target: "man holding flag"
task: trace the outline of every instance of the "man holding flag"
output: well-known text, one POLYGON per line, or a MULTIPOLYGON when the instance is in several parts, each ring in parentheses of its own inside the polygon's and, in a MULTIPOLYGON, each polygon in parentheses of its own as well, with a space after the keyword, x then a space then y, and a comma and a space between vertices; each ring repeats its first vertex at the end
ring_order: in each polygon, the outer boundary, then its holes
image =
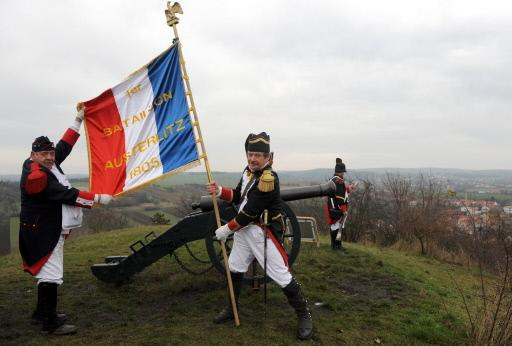
POLYGON ((78 105, 79 110, 74 122, 67 130, 56 146, 45 136, 37 137, 32 144, 32 150, 29 158, 25 160, 20 181, 21 197, 21 207, 19 237, 19 247, 23 262, 23 270, 34 276, 37 280, 37 306, 31 318, 36 322, 43 322, 43 333, 59 335, 70 334, 76 332, 77 326, 65 324, 67 317, 63 314, 57 314, 56 310, 57 300, 57 289, 63 282, 63 251, 64 241, 72 230, 82 225, 82 208, 91 208, 94 203, 107 204, 112 200, 112 196, 104 194, 97 194, 72 188, 60 165, 70 153, 79 136, 79 132, 84 115, 83 105, 78 105))
MULTIPOLYGON (((218 240, 225 241, 229 235, 234 234, 233 247, 229 257, 229 264, 233 285, 236 305, 242 288, 244 274, 255 258, 263 269, 266 260, 267 275, 281 287, 288 300, 289 304, 295 309, 299 320, 297 334, 298 338, 304 340, 309 339, 312 334, 312 317, 306 300, 299 284, 289 271, 287 255, 282 245, 284 228, 278 176, 271 168, 270 138, 263 132, 257 135, 250 134, 245 143, 245 147, 248 164, 244 170, 238 186, 234 189, 218 186, 214 181, 207 185, 207 189, 210 194, 215 194, 222 199, 239 205, 237 216, 224 225, 217 229, 215 233, 218 240), (268 213, 268 226, 261 224, 260 219, 266 209, 268 213), (267 246, 265 254, 265 243, 267 246)), ((214 323, 221 323, 235 318, 231 306, 226 306, 214 319, 214 323)))

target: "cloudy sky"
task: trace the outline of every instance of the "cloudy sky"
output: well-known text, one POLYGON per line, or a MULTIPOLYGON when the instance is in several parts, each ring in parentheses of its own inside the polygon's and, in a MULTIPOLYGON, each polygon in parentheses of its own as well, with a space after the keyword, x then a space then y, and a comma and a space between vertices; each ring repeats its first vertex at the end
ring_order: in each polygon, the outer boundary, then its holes
MULTIPOLYGON (((210 164, 214 170, 237 171, 243 167, 243 143, 248 133, 266 131, 270 134, 272 150, 276 153, 275 167, 279 170, 291 170, 333 167, 335 156, 341 156, 350 168, 391 167, 447 167, 477 169, 512 168, 512 38, 512 1, 360 1, 236 1, 182 1, 184 14, 178 27, 210 164)), ((43 134, 57 140, 74 118, 76 102, 92 98, 115 85, 170 45, 173 35, 164 18, 165 0, 109 1, 3 0, 0 4, 0 63, 1 174, 18 173, 34 138, 43 134)), ((73 153, 63 166, 67 173, 84 173, 88 171, 85 139, 83 135, 73 153)))

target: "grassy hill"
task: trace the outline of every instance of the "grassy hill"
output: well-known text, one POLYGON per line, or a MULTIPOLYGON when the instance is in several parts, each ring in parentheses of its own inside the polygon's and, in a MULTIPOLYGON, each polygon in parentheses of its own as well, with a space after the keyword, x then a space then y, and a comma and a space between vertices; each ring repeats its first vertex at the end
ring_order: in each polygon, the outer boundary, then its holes
MULTIPOLYGON (((90 272, 89 265, 102 262, 105 256, 128 254, 128 245, 152 230, 158 234, 164 231, 165 227, 147 227, 70 237, 65 248, 65 282, 59 292, 59 308, 71 316, 71 321, 80 327, 78 334, 64 337, 47 337, 39 335, 39 327, 30 325, 29 318, 35 303, 34 279, 20 270, 20 259, 18 253, 3 257, 0 269, 0 345, 81 344, 109 345, 113 344, 176 345, 204 344, 219 345, 230 344, 251 345, 262 344, 291 345, 297 343, 295 336, 296 318, 279 288, 275 284, 269 285, 268 305, 263 305, 263 291, 253 291, 247 287, 242 292, 240 310, 241 327, 236 328, 230 323, 219 326, 211 323, 212 318, 226 300, 225 281, 214 269, 200 276, 189 275, 173 259, 166 257, 132 278, 131 282, 122 286, 116 286, 98 281, 90 272)), ((312 306, 315 330, 313 340, 304 344, 325 345, 383 344, 390 345, 456 345, 466 343, 464 327, 464 311, 461 299, 449 276, 454 277, 470 299, 477 284, 477 277, 464 268, 411 254, 361 245, 348 244, 349 254, 333 253, 328 246, 326 238, 322 238, 321 248, 309 243, 303 243, 300 255, 294 266, 294 270, 312 306)), ((177 251, 180 259, 194 270, 206 269, 207 265, 194 262, 183 248, 177 251)), ((207 258, 203 243, 199 241, 191 245, 199 258, 207 258)))

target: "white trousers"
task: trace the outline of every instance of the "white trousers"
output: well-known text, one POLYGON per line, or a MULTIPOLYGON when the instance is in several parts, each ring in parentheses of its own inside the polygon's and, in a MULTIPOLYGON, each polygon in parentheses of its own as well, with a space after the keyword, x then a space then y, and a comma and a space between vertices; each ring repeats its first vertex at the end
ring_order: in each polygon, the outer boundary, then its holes
POLYGON ((37 282, 38 285, 43 282, 55 283, 59 285, 63 284, 63 258, 64 236, 65 235, 61 234, 59 240, 52 253, 47 261, 42 267, 35 277, 38 281, 37 282))
MULTIPOLYGON (((255 224, 251 224, 235 232, 233 246, 229 258, 229 267, 232 272, 245 273, 255 258, 263 269, 264 267, 264 247, 265 237, 263 229, 255 224)), ((292 281, 292 276, 286 263, 285 258, 281 253, 275 243, 276 240, 269 236, 267 243, 267 275, 281 287, 287 286, 292 281)))
POLYGON ((341 222, 343 219, 344 218, 340 218, 340 219, 335 222, 337 223, 332 224, 330 227, 330 228, 332 232, 337 231, 336 240, 341 240, 341 222))
POLYGON ((330 227, 331 231, 335 231, 339 229, 341 225, 340 223, 342 219, 341 218, 339 219, 334 223, 330 225, 330 227))

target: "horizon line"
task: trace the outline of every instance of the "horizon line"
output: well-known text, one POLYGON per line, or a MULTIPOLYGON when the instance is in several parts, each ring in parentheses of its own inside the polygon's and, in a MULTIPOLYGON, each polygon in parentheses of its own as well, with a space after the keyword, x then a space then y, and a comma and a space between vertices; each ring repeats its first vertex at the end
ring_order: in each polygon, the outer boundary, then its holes
MULTIPOLYGON (((444 167, 430 167, 426 166, 422 167, 393 167, 375 167, 357 168, 353 168, 347 169, 347 174, 351 171, 378 170, 451 170, 474 171, 512 171, 512 168, 490 168, 482 169, 466 168, 444 167)), ((319 167, 321 168, 317 168, 299 169, 293 170, 281 169, 276 171, 287 172, 298 172, 320 170, 334 170, 334 168, 319 167)), ((212 172, 221 173, 240 173, 240 170, 212 170, 212 172)), ((0 173, 0 177, 3 176, 16 176, 21 174, 19 173, 0 173)), ((65 175, 83 175, 87 176, 89 172, 85 173, 81 173, 69 172, 65 175)), ((190 170, 182 173, 207 173, 204 171, 194 171, 190 170)))

